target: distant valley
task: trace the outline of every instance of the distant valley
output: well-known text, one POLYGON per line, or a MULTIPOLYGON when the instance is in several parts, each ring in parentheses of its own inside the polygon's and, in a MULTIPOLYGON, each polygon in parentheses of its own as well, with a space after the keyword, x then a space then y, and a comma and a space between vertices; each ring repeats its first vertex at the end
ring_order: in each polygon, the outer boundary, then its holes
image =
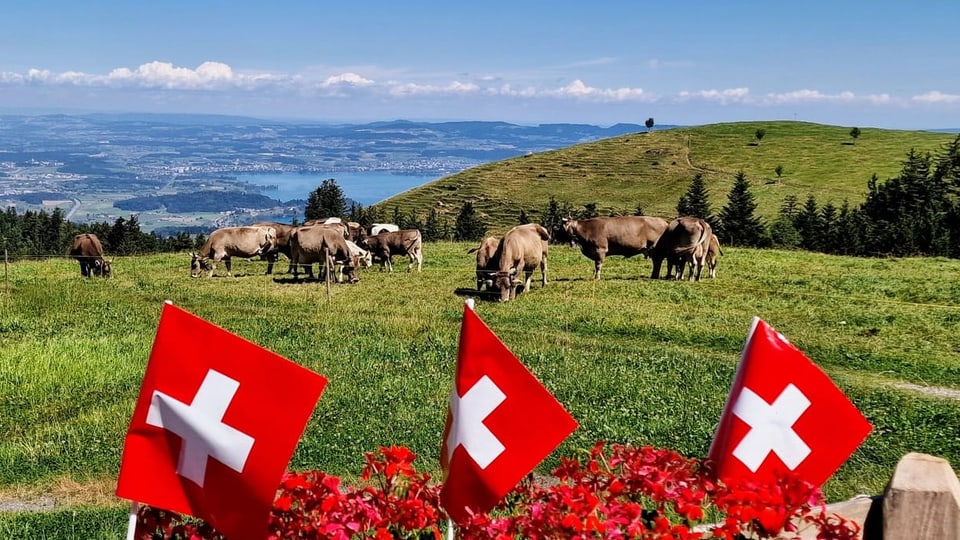
POLYGON ((241 117, 190 115, 92 114, 86 115, 0 116, 0 205, 16 207, 17 211, 62 208, 73 222, 110 221, 135 213, 144 230, 200 230, 258 219, 288 219, 302 209, 303 200, 274 200, 263 187, 239 178, 253 174, 316 174, 318 187, 323 178, 337 178, 337 174, 407 175, 434 179, 490 162, 648 130, 640 124, 619 124, 609 127, 578 124, 519 125, 501 122, 456 122, 434 123, 397 121, 362 124, 327 124, 272 121, 241 117))

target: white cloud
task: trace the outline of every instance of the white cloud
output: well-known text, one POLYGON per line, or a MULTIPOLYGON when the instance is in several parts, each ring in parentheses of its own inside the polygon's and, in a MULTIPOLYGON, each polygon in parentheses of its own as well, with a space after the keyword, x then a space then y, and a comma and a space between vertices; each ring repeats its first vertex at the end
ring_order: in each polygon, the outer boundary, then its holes
POLYGON ((699 100, 703 101, 716 102, 724 105, 732 103, 745 103, 751 100, 749 88, 744 87, 721 90, 714 89, 695 91, 682 91, 677 95, 676 100, 682 102, 699 100))
POLYGON ((939 91, 931 91, 924 94, 913 96, 911 99, 915 102, 930 104, 936 104, 940 103, 951 104, 960 103, 960 95, 954 94, 946 94, 939 91))
POLYGON ((570 97, 582 100, 601 102, 648 101, 646 102, 654 101, 656 97, 644 92, 642 88, 633 88, 601 89, 588 86, 582 81, 578 79, 566 86, 555 90, 542 92, 542 95, 561 97, 570 97))
POLYGON ((447 85, 429 85, 414 83, 403 83, 391 81, 388 87, 389 94, 397 97, 408 96, 447 95, 452 95, 476 93, 482 89, 474 83, 464 83, 455 81, 447 85))
POLYGON ((332 76, 325 79, 321 86, 325 87, 341 85, 354 86, 369 86, 375 84, 374 80, 367 79, 355 73, 343 73, 343 74, 332 76))

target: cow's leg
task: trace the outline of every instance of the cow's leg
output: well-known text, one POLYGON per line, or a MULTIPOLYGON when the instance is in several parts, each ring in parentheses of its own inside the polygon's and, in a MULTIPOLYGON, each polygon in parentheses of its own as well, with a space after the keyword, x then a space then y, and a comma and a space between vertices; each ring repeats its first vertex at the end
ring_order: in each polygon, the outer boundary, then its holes
POLYGON ((387 255, 389 256, 385 257, 386 265, 390 274, 391 273, 393 272, 392 258, 392 255, 387 255))
POLYGON ((547 259, 543 258, 540 263, 541 277, 541 283, 544 288, 547 283, 547 259))
POLYGON ((524 287, 523 291, 524 293, 529 292, 531 285, 533 273, 533 269, 529 271, 525 271, 525 280, 524 287))
POLYGON ((422 272, 422 251, 418 249, 415 254, 417 263, 417 266, 418 272, 422 272))
POLYGON ((223 262, 227 272, 228 277, 233 277, 231 269, 231 258, 229 257, 223 257, 223 262))
POLYGON ((651 279, 659 279, 663 260, 663 257, 659 255, 653 255, 651 257, 653 261, 653 266, 651 275, 651 279))

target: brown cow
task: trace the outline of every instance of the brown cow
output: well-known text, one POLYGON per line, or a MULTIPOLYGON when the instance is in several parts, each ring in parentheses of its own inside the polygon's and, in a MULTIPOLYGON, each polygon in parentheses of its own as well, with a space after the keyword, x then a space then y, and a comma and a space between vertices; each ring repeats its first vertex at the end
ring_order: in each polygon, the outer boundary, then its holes
POLYGON ((518 276, 522 270, 525 275, 523 292, 529 291, 533 273, 538 266, 541 270, 542 286, 547 284, 547 261, 549 233, 545 228, 537 224, 527 224, 514 227, 508 231, 500 241, 495 256, 499 261, 495 284, 500 291, 500 301, 514 300, 516 293, 516 285, 519 284, 518 276))
POLYGON ((723 254, 717 237, 714 233, 711 237, 709 248, 707 254, 706 261, 709 271, 709 276, 712 280, 716 275, 716 269, 718 262, 718 257, 723 254))
POLYGON ((352 283, 360 281, 357 271, 360 264, 358 255, 351 253, 346 240, 340 233, 338 229, 324 226, 307 226, 297 228, 291 237, 290 243, 292 256, 291 263, 294 274, 294 280, 298 279, 298 269, 302 268, 306 270, 309 277, 313 278, 312 263, 321 263, 321 272, 325 272, 327 268, 334 269, 338 265, 342 265, 337 281, 341 281, 343 270, 347 273, 348 280, 352 283))
POLYGON ((203 270, 207 270, 207 277, 212 277, 217 262, 223 260, 228 276, 232 276, 231 267, 231 257, 252 258, 269 252, 274 249, 277 233, 273 227, 233 227, 223 228, 213 231, 198 253, 191 253, 191 277, 199 277, 203 270))
POLYGON ((627 258, 640 254, 647 254, 667 227, 667 221, 659 217, 641 216, 620 216, 616 217, 601 217, 583 220, 564 219, 563 230, 572 243, 579 244, 583 254, 595 262, 594 279, 599 279, 605 257, 612 255, 621 255, 627 258))
POLYGON ((468 254, 476 252, 476 269, 477 291, 481 290, 485 284, 487 290, 491 290, 494 284, 493 281, 499 266, 499 259, 496 255, 499 244, 499 238, 492 236, 483 239, 478 247, 471 248, 467 252, 468 254))
POLYGON ((412 271, 412 268, 415 262, 419 273, 422 267, 422 236, 420 231, 416 229, 408 229, 392 232, 381 232, 375 236, 367 236, 364 241, 367 248, 371 253, 375 260, 378 260, 382 271, 385 265, 393 273, 392 255, 409 256, 408 272, 412 271))
MULTIPOLYGON (((295 226, 274 222, 257 222, 250 225, 254 227, 273 227, 276 233, 276 241, 273 249, 266 253, 261 254, 260 258, 267 261, 266 275, 272 274, 274 264, 279 260, 279 254, 284 254, 288 259, 291 259, 291 255, 289 243, 290 237, 296 228, 295 226)), ((291 269, 292 268, 288 268, 288 273, 291 269)))
POLYGON ((713 234, 711 226, 703 219, 691 216, 683 216, 672 221, 656 243, 651 252, 653 263, 652 279, 658 279, 663 260, 667 259, 667 278, 682 279, 683 265, 688 262, 691 266, 689 279, 699 281, 713 234), (674 264, 679 268, 675 276, 673 270, 674 264))
POLYGON ((79 262, 81 275, 88 278, 92 275, 110 277, 112 273, 112 263, 103 258, 103 250, 101 242, 95 234, 90 233, 76 234, 68 254, 79 262))

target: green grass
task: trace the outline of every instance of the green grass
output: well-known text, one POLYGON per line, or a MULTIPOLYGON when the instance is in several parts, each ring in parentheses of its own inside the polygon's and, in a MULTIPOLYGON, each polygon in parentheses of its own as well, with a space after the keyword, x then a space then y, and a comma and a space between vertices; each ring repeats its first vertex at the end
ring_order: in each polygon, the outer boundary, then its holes
MULTIPOLYGON (((960 261, 944 259, 859 259, 798 252, 725 248, 716 279, 695 283, 649 280, 650 260, 609 258, 601 281, 592 281, 593 263, 567 246, 551 246, 549 283, 509 303, 478 302, 477 313, 576 417, 581 427, 543 464, 544 469, 600 440, 675 448, 688 456, 705 456, 728 391, 751 319, 759 315, 801 348, 846 391, 876 428, 867 441, 825 486, 829 500, 882 491, 898 459, 910 450, 940 455, 960 465, 960 403, 897 389, 897 382, 960 388, 960 261)), ((292 469, 318 468, 353 480, 362 468, 362 453, 387 444, 407 445, 418 454, 418 467, 437 474, 440 442, 454 367, 463 300, 454 290, 474 284, 472 243, 427 243, 422 274, 364 272, 360 284, 335 286, 329 301, 321 284, 275 283, 261 263, 236 261, 237 278, 189 279, 187 254, 116 258, 113 279, 81 279, 75 261, 59 259, 11 264, 8 288, 0 287, 0 492, 44 492, 65 478, 81 483, 115 483, 123 440, 146 364, 163 300, 169 299, 185 309, 330 378, 293 458, 292 469)), ((48 518, 0 515, 0 532, 24 522, 35 528, 48 518)))
POLYGON ((868 181, 874 173, 882 180, 896 176, 909 149, 934 153, 943 145, 957 137, 953 134, 875 129, 864 129, 855 143, 849 135, 850 128, 809 123, 768 121, 718 124, 632 134, 487 164, 454 174, 378 203, 386 216, 397 206, 406 214, 414 210, 423 216, 433 207, 453 221, 464 201, 470 200, 494 230, 504 230, 515 224, 521 208, 535 219, 547 208, 551 196, 577 207, 596 202, 602 216, 613 210, 631 213, 640 204, 648 215, 675 218, 677 203, 696 173, 704 174, 714 212, 718 212, 725 204, 736 173, 742 169, 751 183, 758 207, 757 214, 767 218, 775 217, 786 195, 795 195, 801 203, 812 193, 821 205, 830 202, 839 207, 846 198, 854 206, 864 199, 868 181), (765 136, 758 145, 754 133, 762 127, 765 136), (779 180, 774 171, 779 164, 784 168, 779 180))

